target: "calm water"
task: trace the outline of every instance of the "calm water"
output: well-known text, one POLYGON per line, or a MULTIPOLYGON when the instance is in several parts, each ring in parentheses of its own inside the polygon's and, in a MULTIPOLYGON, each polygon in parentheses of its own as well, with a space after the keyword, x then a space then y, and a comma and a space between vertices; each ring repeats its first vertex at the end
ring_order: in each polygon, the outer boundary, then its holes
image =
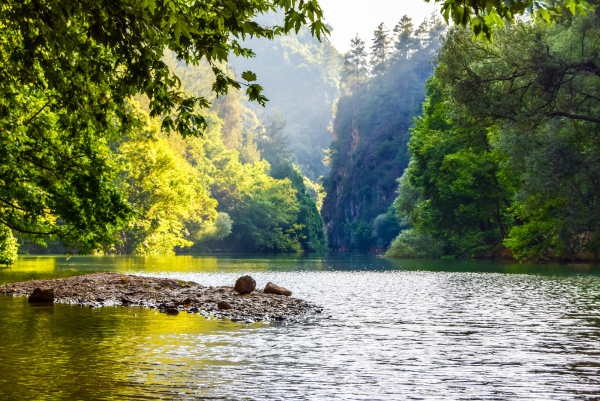
POLYGON ((74 257, 67 261, 65 257, 22 258, 9 269, 0 269, 0 283, 69 276, 100 271, 114 271, 191 280, 208 285, 231 285, 240 274, 251 274, 262 287, 269 280, 292 290, 296 296, 325 306, 324 314, 293 325, 245 325, 188 314, 172 316, 138 308, 112 308, 92 309, 58 304, 51 307, 31 307, 25 299, 0 295, 0 400, 150 399, 203 400, 332 400, 474 399, 481 400, 548 399, 598 399, 600 395, 600 267, 588 265, 503 265, 496 262, 466 261, 394 261, 348 255, 327 256, 241 257, 74 257))

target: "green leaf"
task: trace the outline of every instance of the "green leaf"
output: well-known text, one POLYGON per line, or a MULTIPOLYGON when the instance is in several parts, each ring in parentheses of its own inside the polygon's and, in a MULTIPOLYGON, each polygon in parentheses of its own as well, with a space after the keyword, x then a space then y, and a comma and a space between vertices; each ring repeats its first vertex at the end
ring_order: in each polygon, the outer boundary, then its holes
POLYGON ((250 71, 246 71, 241 74, 242 79, 246 80, 248 82, 252 82, 257 80, 257 78, 256 74, 250 71))

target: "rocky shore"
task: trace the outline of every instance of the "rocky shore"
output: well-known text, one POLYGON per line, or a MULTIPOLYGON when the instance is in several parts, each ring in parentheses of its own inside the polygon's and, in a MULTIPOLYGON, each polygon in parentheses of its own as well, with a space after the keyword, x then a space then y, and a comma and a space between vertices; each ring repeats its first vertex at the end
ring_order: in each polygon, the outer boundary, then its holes
POLYGON ((292 322, 304 315, 321 312, 320 308, 303 300, 290 297, 291 292, 272 283, 268 283, 264 290, 255 289, 256 282, 248 275, 238 279, 235 287, 206 287, 194 282, 162 278, 137 276, 109 272, 91 274, 60 279, 39 280, 8 284, 0 287, 0 293, 16 296, 29 296, 29 302, 63 303, 89 307, 113 307, 117 306, 130 307, 135 306, 156 309, 170 315, 176 315, 182 312, 195 313, 229 319, 236 322, 252 323, 261 321, 292 322))

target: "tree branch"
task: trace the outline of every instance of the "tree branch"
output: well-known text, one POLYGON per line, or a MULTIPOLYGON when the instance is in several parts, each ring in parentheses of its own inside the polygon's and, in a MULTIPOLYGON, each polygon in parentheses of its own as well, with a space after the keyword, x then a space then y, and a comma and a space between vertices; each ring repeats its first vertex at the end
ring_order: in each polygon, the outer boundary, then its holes
POLYGON ((598 124, 600 124, 600 119, 592 117, 562 112, 558 112, 547 113, 547 116, 552 117, 561 116, 559 117, 564 117, 576 120, 581 120, 591 122, 598 124))

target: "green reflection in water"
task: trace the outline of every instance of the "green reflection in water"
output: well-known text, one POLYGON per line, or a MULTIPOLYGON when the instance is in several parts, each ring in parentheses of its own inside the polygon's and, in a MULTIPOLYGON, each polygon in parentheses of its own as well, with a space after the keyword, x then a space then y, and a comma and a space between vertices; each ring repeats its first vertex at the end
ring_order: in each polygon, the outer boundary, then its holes
MULTIPOLYGON (((136 379, 140 372, 140 359, 156 367, 162 365, 170 369, 195 369, 200 376, 205 367, 220 364, 219 360, 203 358, 201 353, 190 360, 190 352, 182 350, 186 338, 193 338, 197 350, 199 342, 205 350, 211 347, 225 346, 223 342, 202 342, 197 339, 217 333, 231 335, 240 329, 240 325, 224 320, 208 320, 195 314, 183 314, 173 317, 140 308, 109 308, 91 309, 59 304, 52 306, 30 306, 24 298, 0 296, 0 349, 3 357, 0 366, 0 400, 46 399, 113 399, 114 394, 133 395, 140 389, 136 379), (147 349, 143 344, 152 344, 147 349)), ((144 387, 167 385, 164 378, 154 373, 143 377, 144 387)))

